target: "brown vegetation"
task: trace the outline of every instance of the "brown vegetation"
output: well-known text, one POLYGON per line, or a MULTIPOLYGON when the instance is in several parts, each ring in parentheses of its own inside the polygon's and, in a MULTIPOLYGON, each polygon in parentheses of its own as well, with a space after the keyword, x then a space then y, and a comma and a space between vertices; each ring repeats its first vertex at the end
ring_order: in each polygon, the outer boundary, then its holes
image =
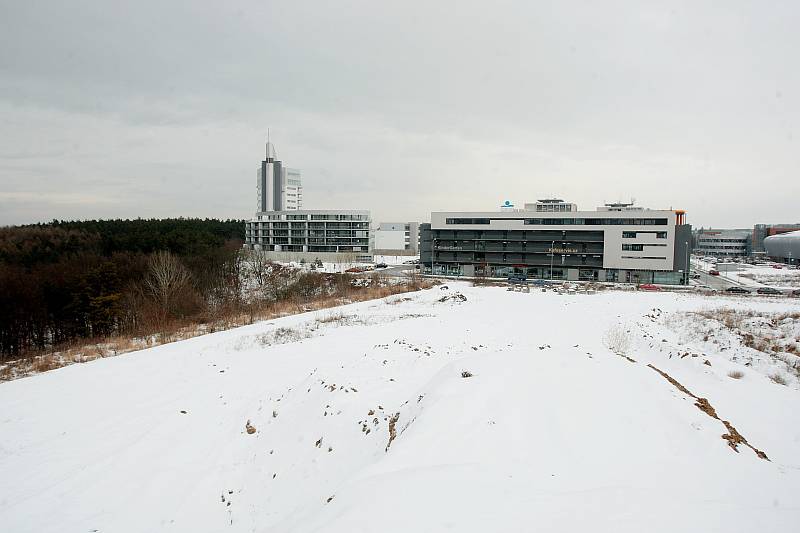
MULTIPOLYGON (((268 261, 261 255, 243 251, 238 242, 231 242, 196 255, 181 257, 162 249, 151 254, 117 254, 107 258, 98 255, 62 256, 57 263, 28 267, 0 262, 0 380, 8 380, 39 372, 249 324, 257 321, 395 295, 428 287, 432 284, 415 276, 396 283, 382 276, 359 278, 348 275, 303 271, 268 261)), ((332 314, 331 321, 341 320, 332 314)))
POLYGON ((396 437, 397 436, 396 425, 399 419, 400 413, 398 412, 390 417, 388 425, 389 439, 385 449, 387 452, 391 444, 396 437))
POLYGON ((740 444, 748 447, 760 458, 769 461, 766 453, 752 446, 736 429, 729 421, 720 419, 711 403, 705 398, 698 397, 691 392, 680 383, 665 372, 650 364, 647 364, 650 368, 657 372, 680 391, 696 400, 695 405, 699 409, 712 418, 721 421, 727 430, 727 433, 721 435, 721 438, 726 441, 731 448, 738 453, 738 447, 740 444))

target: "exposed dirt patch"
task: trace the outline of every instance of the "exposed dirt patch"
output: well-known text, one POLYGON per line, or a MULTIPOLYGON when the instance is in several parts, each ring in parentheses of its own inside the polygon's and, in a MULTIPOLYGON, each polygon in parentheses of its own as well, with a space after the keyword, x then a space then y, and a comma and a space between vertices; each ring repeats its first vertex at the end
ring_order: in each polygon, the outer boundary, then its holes
POLYGON ((466 296, 461 293, 457 292, 456 293, 449 295, 444 296, 438 299, 438 302, 453 302, 457 303, 466 302, 467 300, 466 296))
POLYGON ((695 406, 712 418, 722 421, 728 432, 720 436, 725 440, 732 449, 738 453, 738 445, 744 445, 751 449, 759 458, 770 461, 766 453, 752 446, 736 429, 729 421, 721 420, 717 414, 714 408, 707 399, 696 396, 676 380, 661 370, 651 364, 647 364, 650 368, 657 372, 679 390, 696 400, 695 406))
POLYGON ((400 413, 396 412, 389 420, 388 430, 389 432, 389 440, 384 451, 388 451, 391 444, 396 437, 397 436, 396 425, 399 419, 400 413))
POLYGON ((753 450, 759 458, 769 460, 766 453, 754 447, 727 421, 722 421, 728 430, 728 434, 722 435, 722 438, 726 440, 731 448, 738 452, 738 445, 742 444, 753 450))

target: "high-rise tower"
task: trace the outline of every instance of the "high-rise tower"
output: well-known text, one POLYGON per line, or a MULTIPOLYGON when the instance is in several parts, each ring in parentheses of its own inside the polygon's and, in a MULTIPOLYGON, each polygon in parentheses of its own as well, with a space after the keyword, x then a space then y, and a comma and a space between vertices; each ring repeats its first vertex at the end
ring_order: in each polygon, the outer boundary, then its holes
POLYGON ((301 174, 299 170, 286 168, 281 161, 276 159, 276 155, 274 145, 268 141, 266 145, 265 159, 261 162, 261 166, 257 171, 257 212, 295 210, 302 208, 302 193, 301 174))

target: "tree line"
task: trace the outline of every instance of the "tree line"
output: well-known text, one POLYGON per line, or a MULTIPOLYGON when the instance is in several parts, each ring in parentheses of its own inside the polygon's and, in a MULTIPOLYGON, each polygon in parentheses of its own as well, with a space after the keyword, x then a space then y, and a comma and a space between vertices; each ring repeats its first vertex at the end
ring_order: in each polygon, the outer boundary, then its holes
POLYGON ((204 219, 139 219, 135 220, 95 220, 79 222, 54 221, 47 224, 0 228, 0 361, 45 353, 73 344, 97 343, 114 336, 141 337, 160 335, 161 340, 182 326, 202 324, 241 324, 265 316, 279 316, 308 309, 308 305, 334 305, 342 299, 362 300, 421 288, 416 278, 403 286, 378 277, 355 279, 349 275, 318 272, 315 264, 310 270, 293 268, 269 261, 264 253, 243 251, 244 221, 204 219))
POLYGON ((210 303, 218 303, 242 285, 234 272, 238 267, 245 222, 240 220, 180 219, 57 221, 45 224, 0 228, 0 356, 6 358, 43 350, 77 339, 157 331, 172 320, 199 315, 210 310, 210 303))

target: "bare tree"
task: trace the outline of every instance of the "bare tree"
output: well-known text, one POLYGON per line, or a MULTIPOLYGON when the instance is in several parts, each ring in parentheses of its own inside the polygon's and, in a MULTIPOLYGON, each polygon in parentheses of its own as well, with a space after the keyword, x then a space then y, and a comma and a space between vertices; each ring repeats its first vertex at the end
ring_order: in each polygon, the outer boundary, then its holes
POLYGON ((259 289, 263 289, 267 283, 272 264, 268 258, 266 253, 260 250, 255 250, 248 253, 247 260, 249 264, 249 271, 252 277, 259 289))
POLYGON ((150 258, 148 271, 145 281, 146 288, 165 312, 171 312, 175 306, 177 297, 189 284, 191 277, 189 272, 177 257, 167 251, 160 251, 153 254, 150 258))
POLYGON ((262 286, 263 293, 271 300, 276 301, 283 298, 289 286, 294 282, 295 276, 295 271, 290 267, 274 262, 269 262, 268 269, 264 278, 264 282, 262 286))

